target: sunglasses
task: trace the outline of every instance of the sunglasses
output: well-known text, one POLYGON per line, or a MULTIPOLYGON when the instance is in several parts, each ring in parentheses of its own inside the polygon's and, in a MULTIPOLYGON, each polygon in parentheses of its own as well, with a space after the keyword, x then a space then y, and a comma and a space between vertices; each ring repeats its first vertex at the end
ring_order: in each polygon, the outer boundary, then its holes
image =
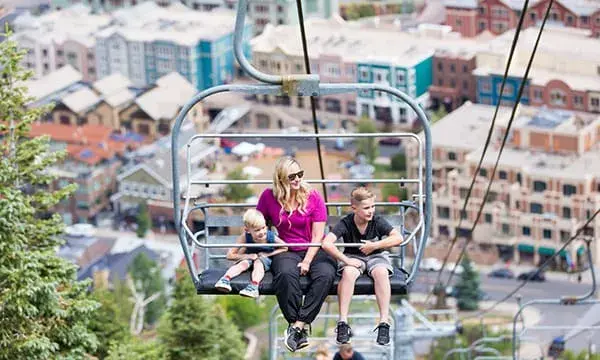
POLYGON ((289 174, 287 177, 289 181, 294 181, 296 178, 297 177, 300 179, 302 179, 304 175, 304 170, 302 170, 296 173, 289 174))

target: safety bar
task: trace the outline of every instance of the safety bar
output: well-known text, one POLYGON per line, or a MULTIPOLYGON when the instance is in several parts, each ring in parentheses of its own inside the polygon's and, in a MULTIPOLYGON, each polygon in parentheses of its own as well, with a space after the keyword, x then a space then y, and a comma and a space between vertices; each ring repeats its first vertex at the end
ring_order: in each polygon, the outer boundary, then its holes
MULTIPOLYGON (((588 239, 585 239, 586 243, 588 263, 590 264, 590 268, 592 280, 592 285, 590 290, 588 293, 578 296, 565 296, 558 299, 542 299, 532 300, 520 306, 519 309, 513 318, 512 347, 513 360, 517 360, 517 337, 523 335, 527 328, 522 329, 521 333, 517 336, 517 323, 518 319, 525 308, 532 305, 569 305, 571 306, 596 304, 600 303, 600 300, 594 300, 596 299, 588 300, 596 293, 596 277, 590 244, 592 240, 588 239)), ((543 329, 540 325, 538 328, 543 329)))
MULTIPOLYGON (((425 184, 419 184, 418 189, 419 212, 421 213, 422 229, 420 236, 419 245, 411 271, 407 279, 407 284, 411 283, 418 272, 418 268, 423 255, 427 240, 431 223, 432 189, 432 145, 431 132, 427 117, 418 103, 407 95, 396 88, 379 84, 364 84, 341 83, 337 84, 318 84, 313 93, 306 93, 301 86, 293 88, 275 85, 257 85, 233 84, 216 86, 205 90, 196 95, 182 107, 174 123, 171 136, 173 187, 174 217, 176 227, 189 271, 195 284, 198 282, 198 274, 193 264, 192 255, 188 246, 187 235, 194 235, 188 233, 182 218, 180 199, 181 194, 180 190, 178 149, 179 137, 182 124, 188 112, 199 102, 212 95, 225 92, 234 92, 250 94, 269 94, 308 95, 315 96, 337 94, 367 90, 381 91, 395 96, 406 102, 417 115, 422 122, 425 141, 425 184)), ((184 209, 184 214, 188 214, 189 204, 190 180, 188 175, 187 194, 184 209)), ((304 137, 311 138, 332 136, 332 134, 304 134, 304 137)), ((423 147, 419 145, 419 169, 422 169, 423 147)), ((192 164, 187 163, 189 171, 192 164)))

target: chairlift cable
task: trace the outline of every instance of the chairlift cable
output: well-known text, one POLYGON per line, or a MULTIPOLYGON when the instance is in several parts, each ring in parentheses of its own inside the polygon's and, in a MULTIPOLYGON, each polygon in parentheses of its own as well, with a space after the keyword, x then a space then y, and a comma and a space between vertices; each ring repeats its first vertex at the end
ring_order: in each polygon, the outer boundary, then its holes
MULTIPOLYGON (((531 54, 524 74, 522 78, 516 100, 513 106, 510 118, 497 155, 493 170, 490 176, 490 180, 487 187, 480 206, 475 220, 470 230, 471 237, 467 239, 458 257, 457 264, 459 264, 466 252, 468 246, 472 239, 472 235, 479 221, 488 196, 491 189, 500 159, 509 136, 510 132, 516 113, 518 107, 524 91, 530 70, 532 66, 545 25, 550 13, 554 0, 550 0, 543 19, 531 54)), ((450 284, 456 270, 456 266, 451 272, 446 283, 446 287, 450 284)), ((499 105, 501 102, 501 96, 498 103, 499 105)), ((498 111, 498 105, 495 110, 498 111)))
MULTIPOLYGON (((311 74, 310 60, 308 55, 308 51, 303 12, 302 4, 301 0, 296 0, 302 44, 303 50, 304 62, 307 74, 311 74)), ((316 97, 311 94, 310 98, 314 132, 315 134, 319 134, 319 129, 316 111, 316 97)), ((325 179, 323 162, 321 148, 320 138, 316 136, 316 143, 319 163, 321 179, 325 179)), ((328 202, 327 186, 324 182, 322 186, 325 203, 328 202)))

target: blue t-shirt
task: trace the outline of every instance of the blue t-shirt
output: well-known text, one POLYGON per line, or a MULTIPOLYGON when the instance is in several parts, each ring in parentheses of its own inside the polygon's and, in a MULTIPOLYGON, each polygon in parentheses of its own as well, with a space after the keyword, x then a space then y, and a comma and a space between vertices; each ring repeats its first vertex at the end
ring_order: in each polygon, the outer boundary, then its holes
MULTIPOLYGON (((268 253, 273 252, 275 248, 266 246, 264 247, 247 247, 245 253, 248 254, 256 254, 261 252, 268 253)), ((271 244, 275 243, 275 237, 274 233, 270 230, 268 230, 267 233, 266 238, 266 242, 267 244, 271 244)), ((246 242, 247 244, 251 244, 256 243, 252 237, 250 233, 245 233, 246 238, 246 242)))

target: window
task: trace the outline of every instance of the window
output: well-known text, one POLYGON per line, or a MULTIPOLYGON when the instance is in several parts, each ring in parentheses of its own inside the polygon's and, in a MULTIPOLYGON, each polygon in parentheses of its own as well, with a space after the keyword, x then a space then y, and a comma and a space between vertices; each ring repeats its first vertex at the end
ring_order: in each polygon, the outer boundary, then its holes
POLYGON ((450 81, 450 85, 453 89, 454 88, 456 87, 456 83, 455 79, 451 79, 450 81))
POLYGON ((566 219, 570 219, 571 217, 571 208, 569 207, 563 207, 562 210, 562 217, 566 219))
POLYGON ((563 195, 568 196, 570 196, 574 194, 577 194, 577 188, 575 185, 571 185, 568 184, 564 185, 563 186, 563 195))
POLYGON ((463 71, 463 73, 468 73, 468 67, 467 65, 463 65, 462 67, 463 71))
POLYGON ((452 152, 448 152, 448 160, 455 161, 456 161, 457 158, 456 153, 452 152))
POLYGON ((582 107, 583 105, 583 96, 579 95, 575 95, 573 98, 573 102, 575 107, 582 107))
POLYGON ((479 29, 480 31, 484 31, 486 28, 486 22, 483 21, 479 23, 479 29))
POLYGON ((444 219, 449 219, 450 217, 450 210, 448 207, 444 207, 438 206, 438 214, 439 218, 444 219))
POLYGON ((530 14, 529 12, 530 20, 533 22, 535 22, 537 17, 537 14, 535 12, 531 12, 530 14))
POLYGON ((544 229, 543 232, 543 238, 546 239, 552 239, 552 230, 550 229, 544 229))
POLYGON ((485 7, 481 6, 479 6, 478 9, 480 15, 485 15, 486 12, 485 9, 486 11, 485 7))
POLYGON ((502 233, 505 234, 510 234, 510 228, 509 224, 505 223, 503 223, 502 226, 502 233))
POLYGON ((600 105, 600 99, 598 98, 591 98, 590 101, 592 107, 599 107, 600 105))
POLYGON ((456 72, 456 68, 455 64, 450 64, 450 71, 451 73, 455 73, 456 72))
POLYGON ((348 101, 347 104, 347 111, 348 115, 356 115, 356 102, 354 101, 348 101))
POLYGON ((444 83, 442 78, 439 78, 438 80, 438 84, 439 86, 443 86, 444 83))
POLYGON ((543 181, 535 181, 534 180, 533 185, 534 192, 542 192, 546 190, 547 186, 545 182, 543 181))
POLYGON ((397 72, 396 76, 396 80, 398 85, 405 85, 405 77, 404 72, 397 72))
POLYGON ((63 54, 63 50, 57 50, 57 53, 56 53, 58 57, 59 57, 63 56, 64 52, 63 54))
POLYGON ((509 83, 505 83, 505 85, 502 93, 501 92, 502 83, 498 83, 496 86, 496 91, 498 95, 502 94, 502 98, 503 97, 508 96, 513 96, 514 94, 514 87, 513 85, 509 83))
POLYGON ((573 16, 569 15, 567 15, 566 19, 566 23, 569 27, 570 26, 574 25, 573 16))
POLYGON ((460 218, 463 219, 467 219, 467 212, 462 210, 460 212, 460 218))
POLYGON ((479 81, 479 85, 480 91, 486 93, 490 93, 491 91, 491 80, 489 79, 480 79, 479 81))
POLYGON ((485 223, 492 223, 492 214, 487 213, 484 215, 484 219, 485 223))
POLYGON ((456 26, 458 27, 462 26, 462 20, 460 19, 456 19, 456 26))
POLYGON ((361 70, 360 72, 361 76, 361 80, 366 81, 370 80, 369 79, 369 74, 368 70, 361 70))
POLYGON ((542 204, 536 203, 531 203, 530 206, 530 213, 535 214, 542 214, 543 212, 543 208, 542 204))
POLYGON ((569 231, 560 230, 560 238, 561 242, 566 242, 570 239, 571 235, 569 231))
POLYGON ((463 84, 463 90, 468 90, 469 88, 469 86, 468 81, 464 80, 462 84, 463 84))
POLYGON ((543 99, 543 90, 539 89, 534 89, 533 93, 533 97, 535 101, 541 102, 543 99))
POLYGON ((508 177, 508 175, 506 171, 502 170, 500 170, 499 173, 499 179, 504 180, 506 180, 508 177))
POLYGON ((483 168, 481 168, 479 172, 479 175, 483 177, 487 177, 487 170, 483 168))
POLYGON ((550 93, 550 101, 551 105, 558 106, 565 106, 567 101, 566 98, 566 94, 561 90, 557 89, 553 89, 550 93))
POLYGON ((519 173, 517 173, 516 178, 517 182, 521 185, 522 185, 522 175, 519 173))
POLYGON ((589 20, 588 16, 581 16, 580 18, 581 22, 583 25, 587 25, 589 20))
POLYGON ((443 63, 440 61, 438 61, 437 65, 438 71, 443 72, 444 66, 443 68, 443 63))
POLYGON ((531 236, 531 228, 527 226, 523 226, 522 228, 522 232, 523 236, 531 236))

